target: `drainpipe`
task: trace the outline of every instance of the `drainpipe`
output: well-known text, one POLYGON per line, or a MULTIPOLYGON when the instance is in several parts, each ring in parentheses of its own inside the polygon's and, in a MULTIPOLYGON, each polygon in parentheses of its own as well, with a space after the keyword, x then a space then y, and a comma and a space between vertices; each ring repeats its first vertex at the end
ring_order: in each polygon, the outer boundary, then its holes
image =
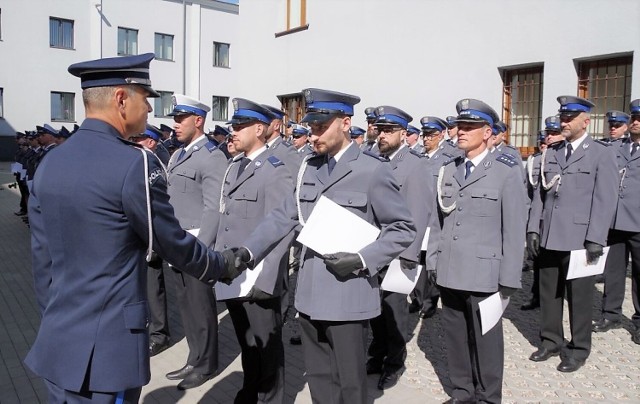
POLYGON ((187 42, 186 37, 187 33, 186 22, 187 18, 186 17, 186 0, 183 0, 183 66, 182 89, 182 94, 186 94, 186 46, 187 42))

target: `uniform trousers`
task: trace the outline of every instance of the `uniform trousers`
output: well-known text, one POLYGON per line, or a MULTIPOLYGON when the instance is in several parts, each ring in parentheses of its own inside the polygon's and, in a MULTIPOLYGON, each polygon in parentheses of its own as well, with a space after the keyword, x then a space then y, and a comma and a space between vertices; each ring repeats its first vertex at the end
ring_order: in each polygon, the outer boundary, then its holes
POLYGON ((420 274, 418 280, 414 289, 410 295, 413 305, 417 305, 421 312, 427 312, 436 309, 440 297, 440 293, 437 285, 432 282, 427 275, 427 271, 423 269, 420 274))
POLYGON ((585 361, 590 354, 591 344, 593 295, 595 276, 566 280, 570 255, 569 251, 555 251, 542 248, 539 255, 540 271, 541 342, 543 347, 550 350, 561 349, 561 358, 572 358, 579 361, 585 361), (572 340, 565 345, 562 321, 565 292, 568 304, 570 325, 572 340))
POLYGON ((170 336, 167 309, 167 302, 165 280, 163 269, 163 260, 159 257, 151 260, 148 264, 147 277, 147 291, 149 310, 149 341, 161 344, 165 344, 169 343, 170 336))
POLYGON ((19 205, 21 211, 27 211, 27 204, 29 197, 29 190, 25 179, 17 179, 18 188, 21 196, 19 205))
POLYGON ((406 338, 408 334, 408 312, 407 295, 383 290, 381 304, 381 314, 370 320, 371 329, 373 338, 368 350, 369 357, 368 362, 375 367, 379 367, 383 366, 385 371, 390 372, 395 372, 404 367, 406 356, 406 338))
POLYGON ((483 336, 482 333, 478 303, 492 294, 451 289, 442 287, 441 291, 442 303, 442 320, 446 345, 450 379, 453 386, 451 397, 458 400, 497 403, 501 402, 504 359, 504 346, 502 320, 483 336))
POLYGON ((189 349, 187 364, 193 366, 196 373, 208 375, 215 373, 218 367, 218 328, 216 298, 212 287, 191 276, 172 269, 175 282, 177 300, 189 349))
POLYGON ((62 388, 47 380, 44 381, 48 391, 49 403, 82 404, 137 404, 141 395, 142 387, 134 388, 119 392, 96 392, 85 390, 78 392, 73 392, 62 388))
POLYGON ((346 321, 333 321, 313 320, 306 314, 300 312, 300 321, 307 381, 309 386, 313 404, 364 404, 368 402, 367 393, 366 358, 366 343, 368 331, 368 320, 346 321))
POLYGON ((640 298, 639 294, 640 276, 640 233, 615 230, 612 229, 609 234, 609 242, 610 248, 604 272, 604 290, 602 306, 603 318, 610 320, 619 320, 622 314, 622 304, 624 300, 627 266, 629 254, 631 255, 632 269, 632 295, 635 312, 631 318, 636 328, 640 328, 640 298))
POLYGON ((241 348, 241 359, 243 371, 243 385, 233 401, 237 404, 252 403, 284 403, 284 349, 282 341, 282 318, 280 310, 280 297, 268 299, 251 301, 241 300, 227 300, 226 304, 241 348))

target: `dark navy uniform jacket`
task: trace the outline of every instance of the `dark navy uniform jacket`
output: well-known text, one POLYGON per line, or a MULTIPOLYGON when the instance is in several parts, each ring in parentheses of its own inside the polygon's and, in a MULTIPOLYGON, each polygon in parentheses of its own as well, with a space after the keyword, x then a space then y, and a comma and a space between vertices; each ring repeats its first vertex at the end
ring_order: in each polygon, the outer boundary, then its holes
POLYGON ((153 230, 153 250, 174 266, 203 280, 216 279, 221 275, 222 258, 185 232, 174 217, 167 193, 163 170, 155 157, 148 152, 149 176, 145 174, 142 150, 122 139, 116 129, 100 120, 87 119, 73 137, 50 153, 42 162, 36 175, 29 205, 29 216, 31 225, 33 269, 37 300, 43 315, 37 338, 25 362, 35 373, 66 390, 79 391, 86 381, 90 391, 116 392, 145 385, 150 379, 145 255, 148 244, 147 200, 144 183, 149 180, 153 230))

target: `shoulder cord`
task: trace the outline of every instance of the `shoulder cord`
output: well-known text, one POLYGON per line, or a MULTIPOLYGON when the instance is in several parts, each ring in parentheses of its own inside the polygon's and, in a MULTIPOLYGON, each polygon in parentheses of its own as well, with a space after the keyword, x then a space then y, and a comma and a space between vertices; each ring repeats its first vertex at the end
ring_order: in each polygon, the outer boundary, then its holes
POLYGON ((297 176, 296 187, 295 193, 298 216, 299 223, 303 226, 307 223, 306 222, 303 217, 301 209, 300 196, 300 191, 303 179, 304 173, 308 164, 308 161, 311 155, 306 155, 301 165, 297 176))
MULTIPOLYGON (((242 158, 238 158, 233 160, 232 161, 228 166, 223 176, 222 181, 220 193, 219 210, 220 213, 224 213, 226 206, 224 199, 224 187, 229 173, 234 164, 242 160, 242 158)), ((244 154, 241 155, 244 156, 244 154)))
POLYGON ((539 181, 534 182, 533 175, 533 167, 535 158, 532 154, 527 160, 527 171, 529 182, 534 188, 537 186, 539 181))
POLYGON ((148 245, 146 259, 147 263, 151 260, 153 251, 153 232, 152 217, 150 197, 149 170, 148 163, 148 159, 147 152, 143 149, 137 149, 140 150, 143 156, 143 162, 144 166, 146 203, 147 210, 148 230, 148 245))
POLYGON ((621 190, 623 185, 622 185, 625 178, 626 177, 627 167, 623 167, 620 171, 619 169, 619 173, 621 176, 619 185, 619 189, 621 190))
POLYGON ((543 188, 547 191, 553 187, 557 182, 556 193, 561 185, 561 175, 557 174, 552 178, 550 182, 547 183, 545 176, 544 169, 545 165, 546 155, 548 148, 543 151, 541 159, 540 176, 540 180, 543 188))
POLYGON ((445 169, 445 165, 442 165, 439 170, 437 184, 437 198, 440 208, 443 213, 448 214, 453 211, 456 207, 456 200, 449 206, 445 206, 442 197, 442 183, 445 169))

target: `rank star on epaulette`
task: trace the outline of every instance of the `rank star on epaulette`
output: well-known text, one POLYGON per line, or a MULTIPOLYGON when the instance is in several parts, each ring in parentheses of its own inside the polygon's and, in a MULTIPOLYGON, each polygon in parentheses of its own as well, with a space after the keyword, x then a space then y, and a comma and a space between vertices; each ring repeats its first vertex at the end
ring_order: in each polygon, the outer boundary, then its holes
POLYGON ((518 164, 518 163, 507 156, 508 155, 502 154, 497 157, 496 160, 510 167, 514 167, 513 166, 518 164))

